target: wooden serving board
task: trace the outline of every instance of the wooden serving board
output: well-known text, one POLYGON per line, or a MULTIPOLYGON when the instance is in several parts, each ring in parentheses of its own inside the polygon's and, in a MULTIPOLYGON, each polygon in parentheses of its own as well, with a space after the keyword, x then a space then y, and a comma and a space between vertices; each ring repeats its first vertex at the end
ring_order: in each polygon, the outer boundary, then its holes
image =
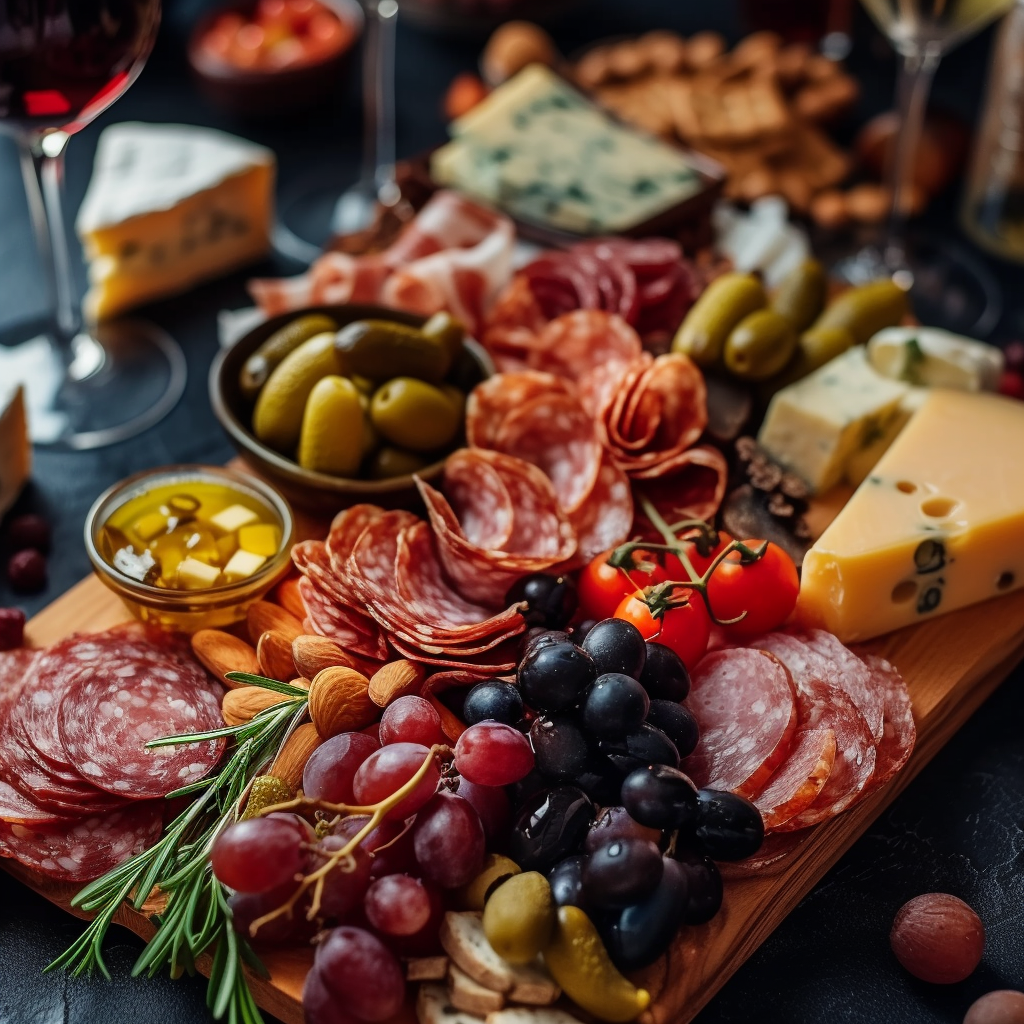
MULTIPOLYGON (((809 831, 799 847, 779 863, 752 877, 726 878, 723 909, 709 925, 686 929, 667 957, 644 973, 643 981, 655 997, 654 1007, 643 1016, 641 1024, 687 1024, 808 892, 933 757, 1024 656, 1024 590, 959 612, 955 619, 944 616, 884 637, 869 646, 894 663, 905 676, 911 693, 918 732, 917 745, 910 762, 896 778, 857 808, 809 831)), ((128 615, 118 599, 95 578, 89 577, 43 611, 27 625, 27 643, 36 646, 48 645, 75 631, 96 631, 124 621, 128 615)), ((258 1004, 288 1024, 302 1024, 301 988, 312 955, 308 949, 270 953, 263 958, 271 976, 269 982, 252 976, 251 983, 258 1004)), ((68 912, 76 887, 54 884, 4 859, 0 865, 68 912)), ((147 917, 123 908, 116 920, 147 940, 155 930, 147 917)))

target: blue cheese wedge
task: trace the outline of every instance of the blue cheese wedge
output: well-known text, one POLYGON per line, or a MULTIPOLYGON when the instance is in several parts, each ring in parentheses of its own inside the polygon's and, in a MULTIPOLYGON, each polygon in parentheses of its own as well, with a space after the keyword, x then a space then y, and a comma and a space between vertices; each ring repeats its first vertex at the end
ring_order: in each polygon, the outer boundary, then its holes
POLYGON ((878 332, 868 342, 868 361, 877 372, 884 376, 916 386, 949 388, 972 392, 997 390, 1004 363, 1003 353, 995 346, 939 329, 919 327, 891 327, 878 332))
POLYGON ((816 494, 824 491, 844 479, 858 485, 908 420, 911 411, 903 405, 911 389, 905 384, 878 375, 868 363, 864 346, 855 346, 807 377, 779 391, 772 400, 758 436, 759 443, 777 461, 803 479, 816 494))
POLYGON ((272 151, 219 131, 179 125, 123 123, 108 127, 99 138, 93 176, 75 224, 89 261, 90 290, 83 302, 88 319, 104 319, 151 300, 175 294, 261 258, 270 250, 275 162, 272 151))
POLYGON ((453 141, 435 152, 430 165, 434 179, 504 209, 518 219, 581 234, 621 232, 646 221, 702 191, 703 181, 682 151, 616 122, 550 69, 532 64, 491 94, 488 98, 451 126, 453 141))

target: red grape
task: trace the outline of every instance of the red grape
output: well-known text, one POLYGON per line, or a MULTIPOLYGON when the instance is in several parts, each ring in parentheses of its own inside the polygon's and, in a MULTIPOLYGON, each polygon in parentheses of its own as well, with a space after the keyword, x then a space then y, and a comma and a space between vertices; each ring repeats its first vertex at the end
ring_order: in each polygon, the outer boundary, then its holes
POLYGON ((318 946, 315 957, 315 966, 327 989, 345 1004, 352 1015, 363 1021, 375 1022, 386 1020, 398 1012, 404 1000, 405 984, 402 969, 395 957, 377 937, 362 929, 348 926, 332 929, 318 946))
POLYGON ((418 932, 408 936, 398 936, 381 933, 381 938, 396 956, 407 958, 441 955, 444 951, 440 943, 439 935, 446 909, 445 902, 441 890, 428 880, 422 882, 430 902, 430 916, 427 922, 418 932))
POLYGON ((514 783, 525 777, 534 766, 534 757, 529 738, 511 726, 493 721, 485 721, 469 727, 459 738, 455 748, 454 763, 458 772, 471 782, 486 786, 500 786, 514 783))
MULTIPOLYGON (((352 851, 352 863, 341 862, 324 877, 320 907, 321 915, 330 918, 341 918, 360 905, 371 879, 372 859, 368 851, 361 845, 352 851), (345 869, 352 866, 352 870, 345 869)), ((333 834, 325 836, 311 852, 307 872, 311 873, 323 865, 329 855, 342 848, 350 841, 350 837, 333 834)))
MULTIPOLYGON (((381 802, 396 792, 415 775, 422 765, 429 752, 428 748, 420 744, 406 743, 396 743, 382 747, 371 754, 357 770, 353 784, 355 797, 360 804, 369 805, 381 802)), ((386 815, 391 820, 402 820, 414 814, 427 803, 436 791, 440 776, 436 764, 431 764, 426 774, 417 787, 386 815)))
POLYGON ((431 902, 429 894, 423 882, 405 875, 396 874, 379 878, 371 884, 364 897, 364 906, 367 918, 374 928, 389 935, 402 936, 413 935, 425 927, 431 916, 431 902))
POLYGON ((992 991, 982 996, 972 1004, 963 1020, 963 1024, 1024 1024, 1024 992, 1004 989, 992 991))
POLYGON ((951 894, 927 893, 910 900, 897 913, 890 935, 890 942, 894 953, 903 967, 920 980, 937 984, 952 984, 966 979, 980 963, 984 947, 985 935, 982 923, 972 908, 951 894))
POLYGON ((428 701, 418 696, 408 695, 399 698, 387 707, 381 719, 379 734, 382 745, 405 742, 422 744, 429 747, 435 744, 446 744, 447 739, 442 729, 440 716, 428 701))
MULTIPOLYGON (((361 845, 372 857, 371 876, 375 878, 393 874, 407 874, 418 876, 422 873, 415 858, 411 828, 407 828, 404 822, 385 819, 381 824, 368 834, 361 845)), ((353 816, 343 820, 334 830, 334 834, 352 838, 369 820, 369 816, 353 816)))
POLYGON ((308 899, 304 897, 297 902, 290 915, 286 914, 277 917, 261 925, 255 936, 250 935, 249 928, 253 922, 285 904, 296 891, 296 883, 290 880, 283 885, 263 893, 235 893, 228 900, 234 928, 256 948, 268 948, 295 944, 310 939, 317 929, 316 923, 307 920, 308 899))
POLYGON ((417 815, 412 831, 416 856, 425 876, 444 888, 456 888, 467 884, 482 870, 486 844, 485 834, 479 815, 468 801, 447 791, 438 792, 417 815))
POLYGON ((477 812, 481 820, 489 844, 493 844, 504 836, 511 818, 511 807, 505 791, 499 787, 484 786, 473 783, 466 778, 459 779, 458 795, 469 802, 477 812))
POLYGON ((328 989, 318 969, 314 967, 307 972, 304 984, 302 998, 305 1024, 357 1024, 357 1019, 349 1014, 345 1008, 343 1002, 328 989))
POLYGON ((211 857, 214 874, 225 885, 237 891, 249 893, 264 893, 287 883, 301 873, 305 857, 300 844, 308 840, 308 835, 297 822, 289 821, 287 816, 249 819, 232 824, 218 837, 213 846, 211 857))
POLYGON ((325 740, 310 756, 303 771, 302 790, 307 797, 332 803, 353 804, 355 800, 353 789, 353 779, 358 768, 380 745, 374 738, 363 733, 343 733, 325 740))

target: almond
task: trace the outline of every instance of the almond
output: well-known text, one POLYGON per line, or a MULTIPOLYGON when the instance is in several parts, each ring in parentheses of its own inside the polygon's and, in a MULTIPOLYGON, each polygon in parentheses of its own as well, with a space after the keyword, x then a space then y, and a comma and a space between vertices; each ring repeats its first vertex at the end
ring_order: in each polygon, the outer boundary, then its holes
POLYGON ((369 696, 377 706, 384 708, 401 696, 417 693, 425 678, 425 670, 422 665, 404 659, 400 659, 384 665, 374 673, 369 682, 369 696))
POLYGON ((264 675, 275 680, 284 681, 296 676, 296 668, 292 659, 290 639, 275 630, 268 630, 260 636, 256 649, 257 659, 264 675))
POLYGON ((289 642, 304 632, 301 621, 289 611, 279 605, 266 601, 256 601, 248 609, 246 618, 249 636, 253 643, 257 643, 262 634, 272 629, 285 636, 289 642))
POLYGON ((306 618, 307 612, 299 588, 300 579, 296 577, 289 577, 277 585, 273 592, 274 601, 301 621, 306 618))
POLYGON ((290 699, 285 695, 256 686, 248 685, 229 690, 225 693, 222 703, 222 715, 226 725, 233 726, 244 724, 252 720, 259 712, 290 699))
POLYGON ((424 690, 422 695, 437 712, 441 720, 442 730, 447 738, 454 743, 468 727, 445 704, 440 701, 436 695, 428 690, 424 690))
POLYGON ((279 752, 273 763, 266 773, 285 781, 293 791, 301 787, 303 772, 306 764, 313 751, 320 745, 322 739, 313 723, 307 723, 300 726, 293 732, 279 752))
POLYGON ((245 642, 226 632, 212 629, 203 629, 196 632, 191 639, 191 646, 196 656, 203 665, 227 687, 232 688, 244 685, 226 679, 227 672, 243 672, 257 675, 262 674, 255 649, 245 642))
POLYGON ((335 666, 343 666, 359 670, 359 666, 354 658, 345 651, 336 641, 314 634, 304 634, 293 638, 291 652, 295 668, 308 678, 312 679, 323 669, 335 666))
POLYGON ((372 723, 380 711, 368 696, 369 681, 366 676, 353 669, 343 666, 334 666, 322 670, 313 678, 309 695, 309 709, 311 717, 321 735, 328 738, 344 732, 358 730, 372 723))

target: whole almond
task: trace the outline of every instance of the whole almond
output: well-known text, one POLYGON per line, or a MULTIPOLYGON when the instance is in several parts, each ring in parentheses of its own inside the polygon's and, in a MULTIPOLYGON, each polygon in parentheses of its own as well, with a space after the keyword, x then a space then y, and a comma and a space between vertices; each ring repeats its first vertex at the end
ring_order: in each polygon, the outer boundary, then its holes
POLYGON ((334 666, 322 670, 313 679, 309 694, 309 708, 310 716, 319 733, 326 739, 344 732, 358 730, 372 723, 379 713, 379 709, 368 696, 369 681, 366 676, 353 669, 343 666, 334 666))
POLYGON ((259 687, 249 685, 229 690, 225 693, 222 703, 222 716, 226 725, 233 726, 244 724, 250 721, 261 711, 290 699, 285 695, 259 687))
POLYGON ((220 630, 204 629, 196 632, 191 639, 191 645, 194 653, 201 663, 228 688, 244 685, 226 679, 227 672, 243 672, 257 675, 262 674, 255 649, 250 645, 230 634, 220 630))
POLYGON ((301 620, 279 605, 266 601, 256 601, 247 610, 247 623, 249 635, 253 643, 257 643, 262 635, 269 630, 278 632, 285 636, 289 642, 303 633, 301 620))
POLYGON ((307 723, 298 727, 290 736, 266 773, 284 780, 293 790, 297 790, 301 785, 304 768, 313 751, 320 745, 322 739, 313 723, 307 723))
POLYGON ((299 587, 299 577, 289 577, 277 585, 272 592, 274 601, 301 621, 305 619, 307 614, 305 606, 299 587))
POLYGON ((379 707, 384 708, 401 696, 418 693, 425 678, 425 670, 422 665, 404 659, 400 659, 384 665, 374 673, 369 682, 369 697, 379 707))
POLYGON ((296 668, 292 659, 291 642, 286 636, 274 630, 268 630, 260 636, 256 649, 257 659, 264 675, 275 680, 284 681, 296 676, 296 668))
POLYGON ((291 651, 295 668, 306 677, 312 679, 325 668, 336 666, 343 666, 355 669, 359 667, 354 658, 345 651, 336 641, 314 634, 303 634, 293 639, 291 651))

